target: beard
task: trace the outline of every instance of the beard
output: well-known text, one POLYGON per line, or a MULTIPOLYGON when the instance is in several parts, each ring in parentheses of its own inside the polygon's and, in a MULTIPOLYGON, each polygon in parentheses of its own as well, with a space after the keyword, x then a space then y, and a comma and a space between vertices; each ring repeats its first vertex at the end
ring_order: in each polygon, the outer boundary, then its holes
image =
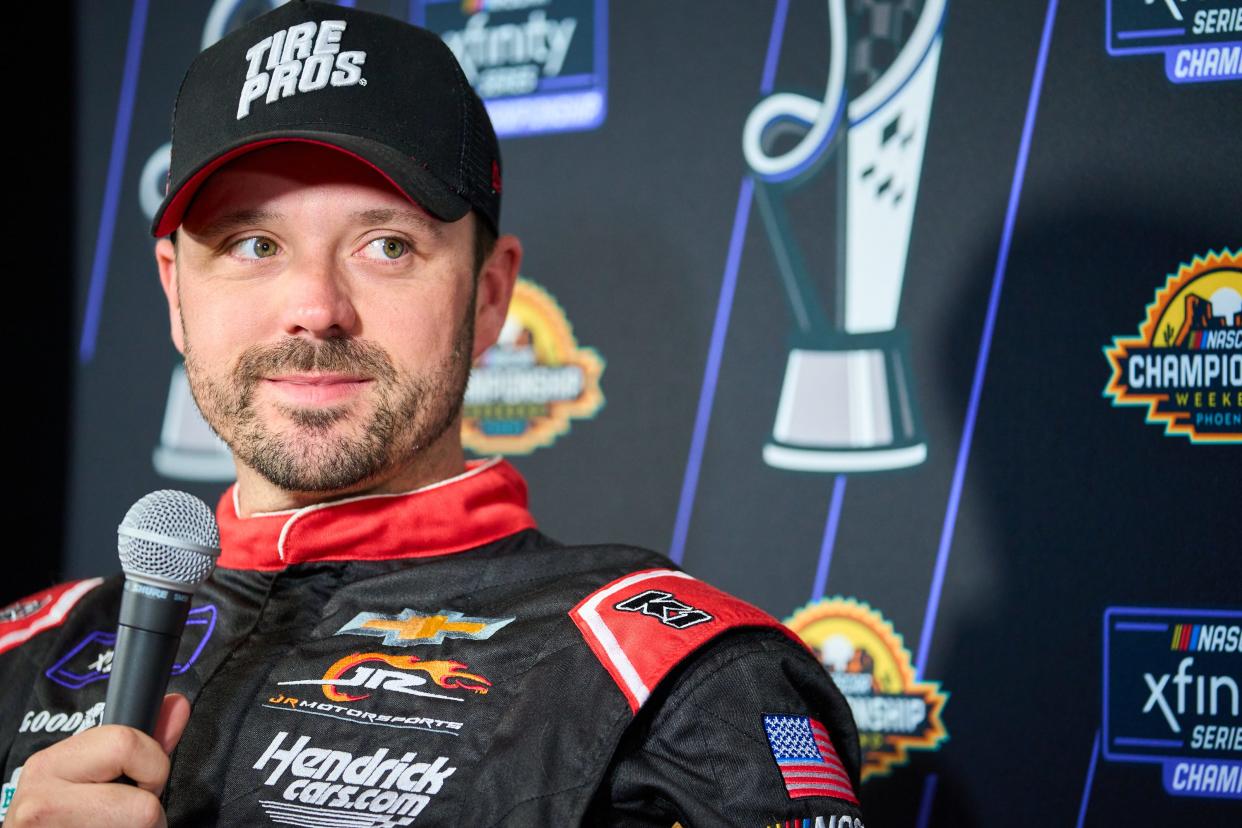
POLYGON ((470 373, 474 302, 470 301, 456 334, 453 349, 445 360, 420 376, 401 376, 384 348, 362 339, 336 338, 315 341, 293 336, 273 345, 253 345, 241 353, 227 382, 212 377, 196 357, 188 337, 184 338, 186 376, 194 399, 211 429, 229 446, 235 458, 285 491, 326 492, 343 490, 375 478, 413 458, 421 450, 436 442, 458 419, 470 373), (307 372, 342 373, 370 378, 373 411, 365 422, 339 429, 333 428, 352 416, 357 399, 341 406, 304 408, 274 403, 275 410, 294 426, 283 431, 273 430, 256 409, 254 394, 265 377, 307 372))

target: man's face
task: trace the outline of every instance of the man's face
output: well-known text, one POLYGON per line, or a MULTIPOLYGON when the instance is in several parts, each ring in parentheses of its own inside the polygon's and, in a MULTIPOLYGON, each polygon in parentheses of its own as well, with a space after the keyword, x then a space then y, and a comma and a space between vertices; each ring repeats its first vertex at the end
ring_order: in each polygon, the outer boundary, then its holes
POLYGON ((197 193, 178 234, 174 281, 180 340, 191 390, 209 425, 230 447, 238 460, 284 490, 311 492, 343 491, 381 478, 442 441, 457 441, 458 418, 474 349, 475 284, 472 269, 473 217, 442 223, 408 201, 369 167, 337 151, 305 144, 282 144, 249 153, 217 171, 197 193))

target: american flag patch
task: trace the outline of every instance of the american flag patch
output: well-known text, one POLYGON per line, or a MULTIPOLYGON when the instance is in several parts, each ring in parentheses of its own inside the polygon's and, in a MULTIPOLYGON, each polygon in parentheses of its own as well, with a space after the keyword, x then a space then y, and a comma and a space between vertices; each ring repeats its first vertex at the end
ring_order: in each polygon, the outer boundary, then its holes
POLYGON ((831 742, 828 733, 821 723, 807 716, 783 715, 764 715, 764 727, 771 751, 783 778, 785 786, 791 798, 826 796, 845 800, 854 804, 858 803, 848 776, 831 742))

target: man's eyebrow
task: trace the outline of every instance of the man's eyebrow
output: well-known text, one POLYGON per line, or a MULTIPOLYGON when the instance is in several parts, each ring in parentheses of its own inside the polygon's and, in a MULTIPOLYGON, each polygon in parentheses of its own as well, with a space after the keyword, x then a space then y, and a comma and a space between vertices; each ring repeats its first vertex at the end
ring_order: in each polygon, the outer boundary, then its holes
POLYGON ((209 238, 225 234, 240 227, 279 221, 284 218, 283 214, 268 210, 258 209, 244 209, 223 214, 209 222, 205 226, 196 229, 195 234, 201 236, 209 238))
POLYGON ((353 218, 360 223, 371 224, 390 224, 403 222, 415 224, 429 233, 438 241, 443 239, 444 234, 439 222, 435 221, 420 211, 408 209, 384 208, 377 208, 354 213, 353 218))

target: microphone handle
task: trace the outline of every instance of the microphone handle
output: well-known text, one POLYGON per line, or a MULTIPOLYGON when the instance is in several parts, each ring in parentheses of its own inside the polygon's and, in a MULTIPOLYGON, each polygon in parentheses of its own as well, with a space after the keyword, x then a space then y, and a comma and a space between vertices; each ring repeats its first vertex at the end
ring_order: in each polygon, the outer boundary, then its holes
POLYGON ((126 580, 102 722, 134 727, 150 735, 154 730, 191 603, 192 595, 126 580))

